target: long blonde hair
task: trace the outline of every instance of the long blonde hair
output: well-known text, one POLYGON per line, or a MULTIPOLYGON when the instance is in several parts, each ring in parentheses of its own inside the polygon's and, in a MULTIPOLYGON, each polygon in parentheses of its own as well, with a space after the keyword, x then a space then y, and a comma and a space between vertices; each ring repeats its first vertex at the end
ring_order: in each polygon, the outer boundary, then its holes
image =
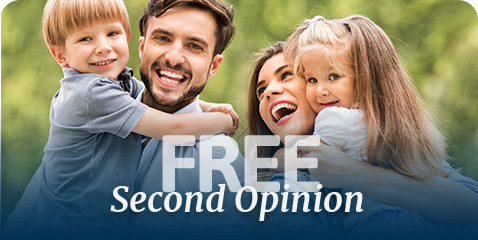
POLYGON ((343 66, 343 62, 352 69, 355 76, 354 91, 354 100, 359 109, 363 110, 367 131, 367 159, 371 164, 394 170, 405 175, 420 179, 424 179, 442 173, 442 161, 447 158, 445 150, 446 146, 445 139, 438 129, 401 64, 391 41, 382 29, 366 17, 360 16, 351 16, 346 18, 324 21, 305 22, 289 40, 286 48, 286 54, 294 61, 296 73, 300 78, 303 74, 301 57, 305 51, 319 48, 324 50, 330 61, 339 68, 343 66), (292 44, 289 41, 298 41, 292 44))

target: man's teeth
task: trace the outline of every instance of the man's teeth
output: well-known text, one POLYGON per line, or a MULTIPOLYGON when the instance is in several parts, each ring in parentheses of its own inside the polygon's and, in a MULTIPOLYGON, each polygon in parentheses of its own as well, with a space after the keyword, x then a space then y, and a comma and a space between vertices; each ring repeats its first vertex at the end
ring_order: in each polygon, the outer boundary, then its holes
POLYGON ((185 76, 184 75, 171 72, 164 70, 160 70, 160 74, 168 77, 171 78, 179 79, 180 80, 184 79, 185 76))
POLYGON ((102 66, 109 64, 115 60, 109 60, 109 61, 94 63, 93 64, 93 65, 102 66))
POLYGON ((291 110, 292 112, 296 110, 297 108, 297 106, 287 103, 281 103, 273 107, 272 112, 272 114, 277 121, 281 119, 283 117, 287 115, 282 115, 282 117, 279 113, 279 110, 285 108, 291 110))

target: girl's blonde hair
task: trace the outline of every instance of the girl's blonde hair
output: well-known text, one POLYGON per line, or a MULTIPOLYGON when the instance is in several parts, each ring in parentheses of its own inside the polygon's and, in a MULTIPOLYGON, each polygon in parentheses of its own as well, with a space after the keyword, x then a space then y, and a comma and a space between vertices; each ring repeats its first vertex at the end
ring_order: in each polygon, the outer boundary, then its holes
POLYGON ((442 161, 447 159, 445 139, 438 129, 435 123, 420 98, 410 79, 401 64, 391 41, 382 29, 366 17, 360 16, 351 16, 346 18, 324 21, 306 21, 289 39, 286 48, 286 55, 293 60, 296 72, 299 77, 303 76, 303 68, 301 59, 304 53, 316 49, 320 49, 324 51, 329 61, 339 69, 346 67, 351 70, 355 77, 354 88, 354 100, 359 109, 363 110, 367 131, 367 158, 370 163, 378 166, 394 170, 405 175, 421 179, 427 178, 442 173, 442 161))
POLYGON ((99 21, 110 21, 112 20, 121 22, 127 35, 130 35, 131 30, 127 10, 122 0, 48 0, 44 8, 42 23, 44 40, 49 47, 54 46, 59 46, 63 47, 67 36, 71 31, 79 29, 79 28, 89 26, 99 21))

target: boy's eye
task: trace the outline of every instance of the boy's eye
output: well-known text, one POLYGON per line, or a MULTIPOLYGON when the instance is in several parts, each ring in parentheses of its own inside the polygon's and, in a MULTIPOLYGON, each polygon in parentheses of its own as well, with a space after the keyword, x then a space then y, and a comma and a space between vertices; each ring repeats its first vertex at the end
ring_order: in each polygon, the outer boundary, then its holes
POLYGON ((293 76, 292 72, 286 71, 288 72, 284 72, 281 76, 281 80, 284 80, 288 78, 289 77, 293 76))
POLYGON ((309 83, 310 83, 314 84, 318 82, 317 79, 313 78, 310 78, 306 81, 309 83))
POLYGON ((84 37, 80 39, 79 42, 88 41, 92 40, 92 38, 90 37, 84 37))
POLYGON ((337 74, 330 74, 328 79, 331 80, 336 80, 340 78, 341 76, 337 74))
POLYGON ((109 32, 107 36, 110 37, 115 36, 119 34, 118 32, 110 32, 110 34, 109 32))

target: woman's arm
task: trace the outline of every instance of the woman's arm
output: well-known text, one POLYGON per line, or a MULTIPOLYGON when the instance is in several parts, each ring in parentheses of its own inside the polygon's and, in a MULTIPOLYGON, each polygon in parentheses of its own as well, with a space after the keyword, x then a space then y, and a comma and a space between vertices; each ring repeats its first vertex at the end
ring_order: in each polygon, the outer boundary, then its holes
POLYGON ((318 169, 310 169, 311 180, 320 181, 325 187, 332 188, 336 188, 351 187, 371 197, 386 203, 404 208, 412 212, 427 218, 439 221, 453 223, 471 222, 478 223, 478 193, 473 191, 461 183, 442 177, 437 176, 426 180, 418 180, 405 176, 393 171, 371 165, 365 162, 351 159, 344 153, 332 147, 322 144, 318 147, 302 147, 301 150, 311 152, 303 157, 316 157, 318 160, 318 169))
POLYGON ((202 135, 211 135, 219 133, 224 133, 229 134, 234 132, 233 120, 229 114, 219 112, 203 113, 193 113, 171 114, 165 113, 152 108, 148 108, 141 119, 134 128, 133 132, 154 138, 162 139, 166 135, 194 135, 197 140, 202 135))

